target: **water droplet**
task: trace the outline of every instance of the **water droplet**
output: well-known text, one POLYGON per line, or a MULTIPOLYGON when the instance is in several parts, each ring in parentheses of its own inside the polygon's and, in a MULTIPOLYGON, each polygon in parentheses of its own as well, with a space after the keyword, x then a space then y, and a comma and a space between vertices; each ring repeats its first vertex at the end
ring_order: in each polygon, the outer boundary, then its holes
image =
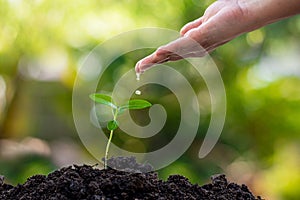
POLYGON ((141 95, 141 91, 140 90, 136 90, 135 93, 137 95, 141 95))
POLYGON ((140 76, 141 74, 140 73, 136 73, 136 80, 139 81, 140 80, 140 76))

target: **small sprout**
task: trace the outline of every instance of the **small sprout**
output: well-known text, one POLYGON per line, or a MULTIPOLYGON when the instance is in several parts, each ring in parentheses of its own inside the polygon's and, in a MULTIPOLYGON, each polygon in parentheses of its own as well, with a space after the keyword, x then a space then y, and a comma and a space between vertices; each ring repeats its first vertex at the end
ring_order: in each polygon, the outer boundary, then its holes
POLYGON ((112 120, 110 121, 109 121, 107 125, 107 129, 111 131, 117 129, 118 127, 118 122, 116 120, 112 120))
POLYGON ((109 106, 112 110, 113 115, 113 119, 107 123, 107 128, 110 132, 108 143, 107 142, 106 148, 104 162, 104 168, 107 169, 107 164, 109 147, 112 139, 113 133, 113 131, 117 129, 119 126, 119 122, 118 124, 117 117, 121 114, 125 112, 123 111, 137 109, 142 109, 153 106, 152 105, 152 104, 146 100, 136 99, 129 100, 126 104, 119 106, 115 105, 112 98, 109 95, 95 93, 90 95, 90 98, 97 103, 98 103, 109 106))

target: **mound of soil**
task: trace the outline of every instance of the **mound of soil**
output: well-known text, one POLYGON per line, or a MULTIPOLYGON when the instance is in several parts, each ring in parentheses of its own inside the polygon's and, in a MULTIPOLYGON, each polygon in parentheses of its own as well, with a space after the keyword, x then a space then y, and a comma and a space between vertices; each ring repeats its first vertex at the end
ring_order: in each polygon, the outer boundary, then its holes
POLYGON ((234 183, 230 183, 226 180, 225 175, 216 175, 211 178, 211 183, 201 186, 197 184, 191 184, 187 178, 179 175, 175 175, 169 176, 168 180, 164 181, 159 179, 156 172, 136 173, 151 168, 149 165, 141 165, 136 163, 134 158, 114 158, 109 160, 109 166, 114 166, 114 168, 126 170, 122 171, 111 168, 100 170, 92 166, 85 165, 79 166, 76 165, 63 168, 53 172, 46 176, 42 175, 36 175, 31 177, 23 184, 19 184, 15 187, 5 183, 0 175, 0 199, 7 200, 77 200, 81 199, 88 200, 113 200, 117 199, 132 200, 146 199, 153 200, 181 200, 188 199, 223 200, 261 200, 261 197, 255 197, 244 184, 240 186, 234 183))

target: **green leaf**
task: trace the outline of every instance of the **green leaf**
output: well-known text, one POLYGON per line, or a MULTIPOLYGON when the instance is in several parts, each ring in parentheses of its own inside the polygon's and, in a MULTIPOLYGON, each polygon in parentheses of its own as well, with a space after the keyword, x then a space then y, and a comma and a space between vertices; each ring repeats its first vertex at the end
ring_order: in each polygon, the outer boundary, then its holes
POLYGON ((107 129, 110 130, 114 130, 118 128, 118 122, 115 120, 111 120, 113 121, 109 121, 107 125, 107 129))
POLYGON ((123 105, 119 108, 120 112, 121 112, 127 109, 143 109, 151 106, 153 105, 149 102, 145 100, 137 99, 134 99, 130 100, 127 104, 123 105))
POLYGON ((91 94, 89 97, 94 101, 101 104, 107 105, 111 107, 116 109, 118 107, 112 103, 112 98, 109 96, 104 94, 94 93, 95 94, 91 94))

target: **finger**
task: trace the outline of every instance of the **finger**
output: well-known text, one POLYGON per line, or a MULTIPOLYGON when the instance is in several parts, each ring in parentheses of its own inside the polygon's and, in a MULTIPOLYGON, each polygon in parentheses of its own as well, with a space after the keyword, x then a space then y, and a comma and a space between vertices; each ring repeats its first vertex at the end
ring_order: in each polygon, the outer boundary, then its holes
POLYGON ((165 58, 163 59, 155 60, 155 55, 153 54, 141 60, 136 64, 135 69, 136 73, 142 73, 148 69, 148 68, 152 67, 157 64, 161 64, 165 62, 172 61, 177 61, 185 58, 194 57, 201 57, 205 56, 208 52, 207 51, 203 49, 202 51, 189 52, 185 54, 181 55, 179 55, 175 53, 167 52, 167 54, 165 54, 165 58))
POLYGON ((201 45, 190 37, 182 37, 168 44, 158 48, 155 52, 141 60, 136 64, 135 69, 137 73, 142 73, 142 72, 156 64, 160 64, 169 61, 174 61, 189 57, 201 57, 205 55, 207 53, 205 49, 201 47, 201 45))
POLYGON ((202 17, 199 18, 193 21, 188 23, 184 26, 182 28, 180 31, 180 35, 182 36, 187 32, 192 29, 197 27, 201 25, 203 20, 202 21, 202 17))
POLYGON ((158 56, 157 51, 139 61, 137 63, 135 67, 135 71, 138 73, 142 73, 147 69, 153 66, 153 65, 163 63, 168 61, 169 60, 168 55, 170 54, 164 54, 160 53, 158 56))
POLYGON ((176 55, 181 57, 183 58, 190 53, 198 52, 202 52, 205 51, 197 41, 196 41, 191 37, 182 37, 166 45, 159 48, 156 52, 157 56, 165 55, 163 56, 169 58, 169 60, 172 60, 172 57, 176 57, 176 55))
POLYGON ((168 48, 168 45, 164 45, 166 46, 159 47, 155 52, 139 61, 136 65, 135 68, 135 69, 137 73, 142 73, 147 69, 151 67, 156 64, 160 64, 166 62, 170 60, 171 55, 175 54, 174 53, 172 49, 173 48, 168 48))
POLYGON ((203 51, 189 52, 186 54, 182 55, 178 55, 174 54, 169 57, 168 61, 175 61, 180 60, 185 58, 198 57, 202 57, 206 55, 207 53, 208 55, 208 51, 204 50, 203 51))
POLYGON ((154 63, 151 62, 151 60, 152 54, 148 56, 137 62, 135 68, 136 73, 143 73, 147 68, 151 67, 154 63))

